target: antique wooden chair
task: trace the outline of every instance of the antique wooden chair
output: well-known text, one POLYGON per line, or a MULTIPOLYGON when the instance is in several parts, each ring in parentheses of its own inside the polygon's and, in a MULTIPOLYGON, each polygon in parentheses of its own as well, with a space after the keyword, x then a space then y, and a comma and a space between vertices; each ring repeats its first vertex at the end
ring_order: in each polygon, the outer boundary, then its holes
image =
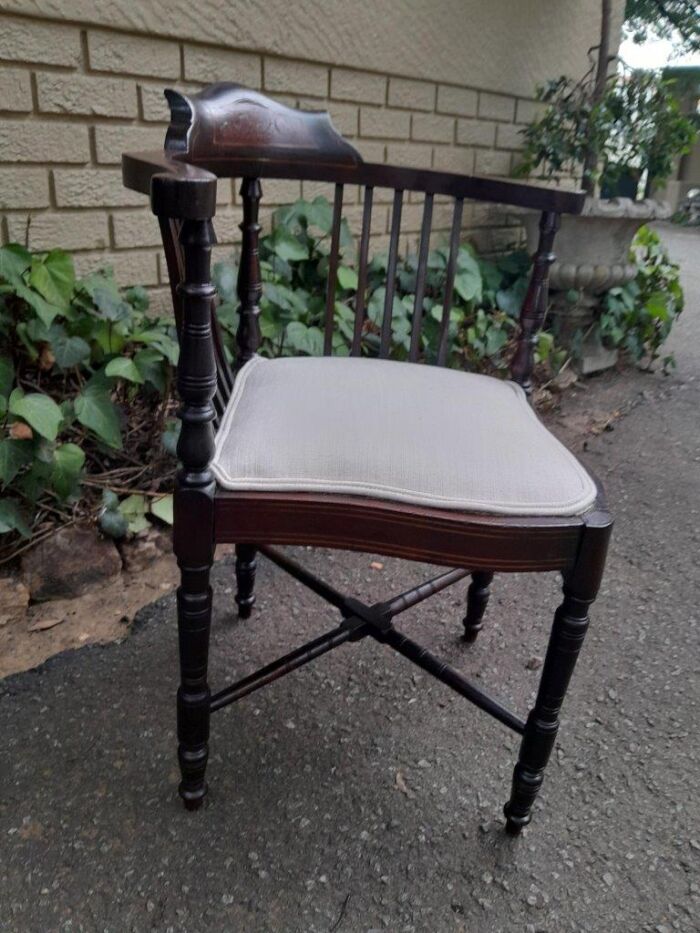
POLYGON ((124 184, 149 196, 161 227, 181 348, 177 383, 182 402, 173 546, 182 572, 177 604, 182 679, 177 698, 181 798, 190 810, 200 806, 205 796, 210 714, 344 643, 369 636, 393 648, 523 737, 505 816, 509 832, 517 833, 528 821, 558 729, 560 708, 588 625, 588 610, 599 588, 612 521, 599 486, 539 421, 528 405, 535 340, 547 307, 547 275, 560 214, 580 211, 582 194, 495 179, 367 163, 335 130, 326 114, 295 111, 235 84, 215 84, 192 96, 166 91, 172 114, 163 152, 123 155, 124 184), (470 574, 464 636, 471 642, 480 630, 494 572, 556 571, 563 573, 563 600, 555 616, 535 704, 525 721, 393 626, 395 615, 470 574), (540 236, 508 381, 447 369, 449 315, 465 198, 541 211, 540 236), (324 332, 324 357, 268 360, 255 355, 261 340, 258 318, 262 284, 258 253, 258 212, 264 178, 314 180, 335 184, 324 332), (237 608, 242 619, 251 615, 257 551, 340 610, 339 626, 213 695, 206 680, 212 595, 208 579, 216 542, 236 543, 237 608), (336 591, 275 548, 274 544, 308 545, 382 553, 454 568, 402 594, 370 606, 336 591), (235 366, 227 364, 216 316, 216 295, 209 276, 218 177, 242 179, 242 240, 238 286, 240 311, 235 366), (391 319, 403 202, 406 192, 419 192, 424 200, 409 362, 390 361, 391 319), (346 184, 365 189, 351 356, 331 356, 343 196, 346 184), (449 196, 454 206, 436 367, 420 365, 422 313, 434 197, 449 196), (386 294, 377 360, 361 356, 373 190, 393 189, 386 294))

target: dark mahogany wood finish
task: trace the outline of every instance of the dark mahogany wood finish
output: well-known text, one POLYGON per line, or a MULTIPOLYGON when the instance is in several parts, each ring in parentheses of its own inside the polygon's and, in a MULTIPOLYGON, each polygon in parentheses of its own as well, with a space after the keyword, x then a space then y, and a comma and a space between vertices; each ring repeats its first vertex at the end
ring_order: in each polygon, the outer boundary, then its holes
POLYGON ((182 575, 178 597, 181 667, 178 712, 180 794, 191 809, 204 800, 210 714, 338 646, 369 636, 404 655, 523 737, 506 814, 508 831, 517 833, 528 821, 557 732, 561 705, 588 625, 588 609, 599 588, 612 521, 602 495, 588 513, 571 518, 515 517, 462 513, 350 496, 297 493, 230 492, 217 488, 210 471, 214 431, 229 399, 238 369, 254 356, 260 344, 259 303, 263 289, 258 254, 258 213, 266 178, 324 181, 335 185, 323 352, 333 352, 333 315, 344 185, 364 188, 352 354, 359 355, 365 319, 369 237, 375 187, 394 189, 384 313, 378 340, 380 357, 389 355, 392 305, 403 205, 410 192, 425 196, 409 359, 420 362, 423 299, 435 195, 453 199, 453 215, 437 364, 447 361, 449 313, 464 201, 471 198, 540 211, 540 233, 510 376, 530 392, 536 336, 547 309, 547 278, 561 213, 579 213, 584 194, 506 180, 364 163, 358 153, 336 132, 327 115, 293 110, 237 85, 219 83, 193 96, 166 91, 172 114, 164 151, 123 155, 124 184, 149 196, 162 232, 181 349, 178 377, 182 425, 175 503, 175 549, 182 575), (393 616, 472 573, 464 622, 466 641, 473 641, 482 625, 494 572, 556 571, 564 576, 564 598, 554 620, 537 699, 524 721, 455 670, 393 628, 393 616), (208 578, 216 542, 235 542, 239 616, 249 617, 254 601, 256 554, 261 553, 336 607, 342 615, 341 625, 212 696, 206 679, 212 594, 208 578), (273 548, 271 544, 297 544, 372 551, 456 568, 391 600, 370 606, 340 594, 273 548), (242 241, 238 287, 240 311, 234 372, 227 363, 216 318, 215 296, 209 272, 218 177, 241 179, 242 241))

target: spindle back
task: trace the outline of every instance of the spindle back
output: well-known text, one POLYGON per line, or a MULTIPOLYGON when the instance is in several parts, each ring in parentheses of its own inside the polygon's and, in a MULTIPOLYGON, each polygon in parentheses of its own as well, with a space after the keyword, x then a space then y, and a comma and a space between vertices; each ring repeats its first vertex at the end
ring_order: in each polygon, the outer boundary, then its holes
POLYGON ((436 357, 437 365, 447 364, 450 316, 465 199, 491 202, 541 211, 540 237, 529 287, 522 308, 518 341, 510 376, 529 392, 536 332, 542 324, 547 302, 547 269, 553 260, 552 245, 561 213, 579 213, 583 204, 583 194, 500 179, 366 163, 357 151, 335 130, 327 114, 292 109, 236 84, 215 84, 194 95, 165 91, 172 113, 163 154, 143 153, 123 156, 125 184, 138 190, 150 190, 153 210, 159 217, 179 331, 182 314, 178 289, 183 275, 182 229, 184 219, 210 219, 215 214, 216 178, 241 178, 242 236, 237 292, 240 302, 236 360, 232 371, 227 362, 214 310, 214 346, 218 372, 218 389, 214 404, 219 416, 229 397, 236 370, 255 354, 260 346, 259 303, 263 288, 258 253, 259 232, 258 212, 266 178, 327 182, 334 184, 334 192, 322 348, 326 355, 332 354, 336 292, 345 186, 361 186, 363 206, 357 265, 358 284, 354 302, 355 315, 350 354, 361 354, 366 323, 370 233, 376 188, 393 189, 384 305, 378 337, 379 357, 389 357, 403 207, 411 191, 423 195, 423 210, 417 257, 416 284, 408 359, 417 363, 421 358, 421 331, 435 196, 445 196, 452 202, 452 217, 436 357))

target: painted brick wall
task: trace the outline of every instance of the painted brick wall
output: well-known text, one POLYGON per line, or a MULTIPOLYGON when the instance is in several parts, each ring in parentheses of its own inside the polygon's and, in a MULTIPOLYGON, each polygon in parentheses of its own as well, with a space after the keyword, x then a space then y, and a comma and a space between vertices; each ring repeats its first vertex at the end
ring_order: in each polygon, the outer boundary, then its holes
MULTIPOLYGON (((193 90, 215 80, 233 80, 264 91, 293 107, 328 109, 337 128, 352 141, 366 160, 481 174, 508 175, 518 155, 520 126, 534 115, 530 84, 520 95, 433 79, 421 79, 262 52, 147 34, 84 22, 88 17, 28 16, 0 13, 0 232, 3 242, 18 241, 38 250, 59 246, 72 250, 80 273, 110 263, 122 284, 144 284, 164 295, 165 266, 160 253, 157 226, 142 196, 122 188, 119 162, 123 150, 162 147, 168 115, 162 92, 165 85, 193 90)), ((465 213, 465 224, 478 248, 490 252, 515 243, 520 230, 512 218, 487 206, 470 204, 465 213)), ((222 182, 216 225, 220 253, 229 253, 238 233, 239 209, 235 183, 222 182)), ((269 181, 264 184, 265 224, 273 207, 301 196, 330 195, 330 186, 269 181)), ((378 194, 372 229, 375 250, 386 245, 390 195, 378 194)), ((421 206, 417 199, 406 205, 404 250, 419 231, 421 206)), ((358 190, 347 192, 346 215, 355 230, 361 214, 358 190)), ((437 231, 450 227, 448 205, 439 205, 435 215, 437 231)))

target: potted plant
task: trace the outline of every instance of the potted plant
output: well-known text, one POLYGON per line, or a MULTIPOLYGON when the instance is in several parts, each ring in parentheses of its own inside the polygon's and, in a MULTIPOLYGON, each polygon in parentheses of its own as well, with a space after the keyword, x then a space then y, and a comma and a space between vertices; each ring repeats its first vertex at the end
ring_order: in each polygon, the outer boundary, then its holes
MULTIPOLYGON (((600 42, 595 60, 587 73, 578 82, 563 75, 538 89, 537 98, 547 105, 542 115, 524 129, 525 148, 517 174, 578 183, 588 196, 581 216, 564 218, 557 240, 557 259, 550 271, 554 328, 563 344, 576 347, 578 370, 587 374, 614 365, 617 351, 603 346, 596 323, 602 310, 602 295, 611 288, 624 285, 636 275, 629 255, 633 236, 644 223, 670 216, 670 207, 649 197, 600 197, 623 189, 635 194, 643 182, 645 196, 670 175, 675 157, 689 150, 695 135, 694 123, 682 114, 669 82, 656 72, 632 71, 623 66, 611 72, 610 38, 611 24, 611 0, 603 0, 600 42)), ((526 217, 529 246, 535 241, 537 218, 526 217)))

